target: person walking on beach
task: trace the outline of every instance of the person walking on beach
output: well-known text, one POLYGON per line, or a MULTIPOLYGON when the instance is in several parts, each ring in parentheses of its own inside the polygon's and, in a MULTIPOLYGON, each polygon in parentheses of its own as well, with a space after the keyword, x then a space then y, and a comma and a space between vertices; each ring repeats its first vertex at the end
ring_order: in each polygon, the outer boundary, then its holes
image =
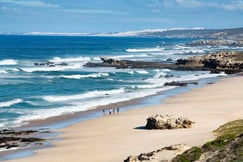
POLYGON ((117 107, 117 114, 119 114, 119 107, 117 107))
POLYGON ((113 110, 109 109, 109 115, 111 115, 112 111, 113 110))
POLYGON ((105 108, 101 111, 103 111, 103 115, 105 115, 105 108))

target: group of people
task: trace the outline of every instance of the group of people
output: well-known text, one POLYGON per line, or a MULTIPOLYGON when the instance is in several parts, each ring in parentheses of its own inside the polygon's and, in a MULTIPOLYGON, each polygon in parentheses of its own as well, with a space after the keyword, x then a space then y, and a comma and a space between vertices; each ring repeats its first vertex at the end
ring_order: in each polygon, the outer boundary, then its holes
MULTIPOLYGON (((119 107, 118 106, 115 110, 115 108, 111 109, 112 108, 108 109, 108 114, 111 115, 113 114, 114 116, 116 112, 118 115, 120 110, 119 111, 119 107)), ((104 115, 106 114, 107 109, 105 108, 102 110, 104 115)))

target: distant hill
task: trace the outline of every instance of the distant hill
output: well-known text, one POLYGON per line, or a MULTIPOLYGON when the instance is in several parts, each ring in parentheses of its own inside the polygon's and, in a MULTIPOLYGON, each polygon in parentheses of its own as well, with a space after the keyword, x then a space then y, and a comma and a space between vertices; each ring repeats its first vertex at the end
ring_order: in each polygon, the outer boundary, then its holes
POLYGON ((5 35, 39 35, 60 36, 112 36, 123 37, 127 36, 144 37, 155 37, 176 38, 191 38, 212 39, 224 39, 239 40, 243 40, 243 26, 242 28, 224 29, 213 29, 193 28, 190 29, 186 28, 182 28, 162 29, 148 29, 136 31, 117 32, 111 33, 65 33, 45 32, 37 32, 17 33, 0 33, 0 34, 5 35))
POLYGON ((228 39, 239 40, 243 40, 243 28, 225 29, 210 29, 196 28, 190 29, 177 28, 173 29, 156 29, 136 31, 121 32, 104 34, 100 34, 98 35, 105 36, 137 36, 154 37, 158 37, 177 38, 195 38, 214 39, 228 39))
POLYGON ((217 39, 228 39, 239 40, 243 40, 243 28, 237 28, 235 29, 207 29, 189 30, 177 30, 160 32, 148 33, 144 33, 144 36, 152 36, 161 37, 180 38, 198 38, 217 39))

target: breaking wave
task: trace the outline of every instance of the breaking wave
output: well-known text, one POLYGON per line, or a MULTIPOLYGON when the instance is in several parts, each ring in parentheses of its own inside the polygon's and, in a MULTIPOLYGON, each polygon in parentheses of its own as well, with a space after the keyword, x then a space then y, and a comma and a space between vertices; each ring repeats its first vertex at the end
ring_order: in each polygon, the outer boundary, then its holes
POLYGON ((2 102, 0 102, 0 106, 1 108, 6 107, 7 107, 20 103, 24 101, 21 99, 13 99, 13 100, 2 102))
POLYGON ((17 65, 18 64, 17 61, 16 61, 12 59, 7 59, 3 60, 0 60, 0 65, 17 65))
POLYGON ((139 52, 160 52, 164 50, 165 49, 158 47, 154 47, 156 48, 132 48, 126 49, 126 52, 134 53, 139 52))
POLYGON ((125 92, 126 91, 122 88, 120 89, 113 90, 101 91, 93 91, 82 94, 73 95, 65 96, 46 96, 42 97, 42 99, 48 102, 59 102, 73 100, 77 100, 91 98, 95 98, 102 97, 113 94, 117 94, 125 92))
POLYGON ((63 75, 59 76, 62 78, 71 79, 77 79, 88 78, 92 78, 105 77, 110 75, 107 73, 99 73, 95 74, 82 75, 76 74, 78 75, 63 75))

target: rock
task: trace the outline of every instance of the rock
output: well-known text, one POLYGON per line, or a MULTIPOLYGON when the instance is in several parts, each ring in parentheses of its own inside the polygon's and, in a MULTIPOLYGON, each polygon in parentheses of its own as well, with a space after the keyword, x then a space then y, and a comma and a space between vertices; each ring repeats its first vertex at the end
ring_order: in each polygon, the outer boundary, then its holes
POLYGON ((89 62, 83 66, 92 67, 105 67, 126 68, 156 68, 161 69, 184 70, 188 70, 192 71, 201 70, 205 70, 213 72, 220 72, 224 71, 225 73, 230 74, 237 73, 243 71, 243 53, 242 51, 236 52, 230 52, 227 51, 223 52, 218 52, 201 56, 195 56, 183 59, 179 59, 174 63, 152 62, 142 61, 120 60, 112 59, 114 58, 101 57, 102 63, 95 63, 89 62))
POLYGON ((35 130, 30 130, 16 131, 9 129, 5 129, 1 131, 0 130, 0 135, 17 135, 15 136, 23 135, 27 135, 39 132, 35 130))
POLYGON ((190 147, 185 144, 174 144, 176 145, 166 146, 151 152, 145 153, 141 153, 140 155, 136 156, 130 156, 123 162, 167 162, 170 160, 164 159, 163 158, 163 154, 168 151, 171 151, 176 154, 179 152, 180 152, 184 151, 190 147))
POLYGON ((224 71, 230 74, 238 72, 243 70, 243 52, 217 52, 211 54, 200 56, 195 56, 184 59, 178 59, 176 63, 178 65, 182 65, 197 68, 201 67, 208 68, 212 71, 224 71))
POLYGON ((148 129, 169 129, 186 128, 190 128, 193 123, 193 122, 186 118, 181 117, 177 118, 172 116, 166 115, 157 115, 159 114, 152 116, 147 118, 147 122, 145 128, 148 129))
POLYGON ((39 131, 35 130, 25 130, 17 131, 9 129, 5 129, 0 131, 0 148, 7 149, 9 149, 15 147, 20 147, 18 148, 26 147, 32 145, 38 144, 39 145, 45 139, 34 137, 30 137, 32 136, 36 134, 36 133, 40 133, 39 131))
POLYGON ((46 66, 50 67, 61 66, 68 66, 68 63, 63 62, 61 63, 56 63, 48 61, 49 62, 35 62, 34 65, 37 66, 46 66))
POLYGON ((196 82, 178 82, 174 81, 172 82, 167 82, 163 85, 166 86, 187 86, 189 84, 199 84, 196 82))
POLYGON ((137 160, 139 159, 135 156, 130 156, 125 160, 123 161, 126 162, 139 162, 141 160, 137 160))
POLYGON ((20 146, 16 143, 12 143, 14 144, 8 144, 6 147, 6 149, 15 148, 20 146))

